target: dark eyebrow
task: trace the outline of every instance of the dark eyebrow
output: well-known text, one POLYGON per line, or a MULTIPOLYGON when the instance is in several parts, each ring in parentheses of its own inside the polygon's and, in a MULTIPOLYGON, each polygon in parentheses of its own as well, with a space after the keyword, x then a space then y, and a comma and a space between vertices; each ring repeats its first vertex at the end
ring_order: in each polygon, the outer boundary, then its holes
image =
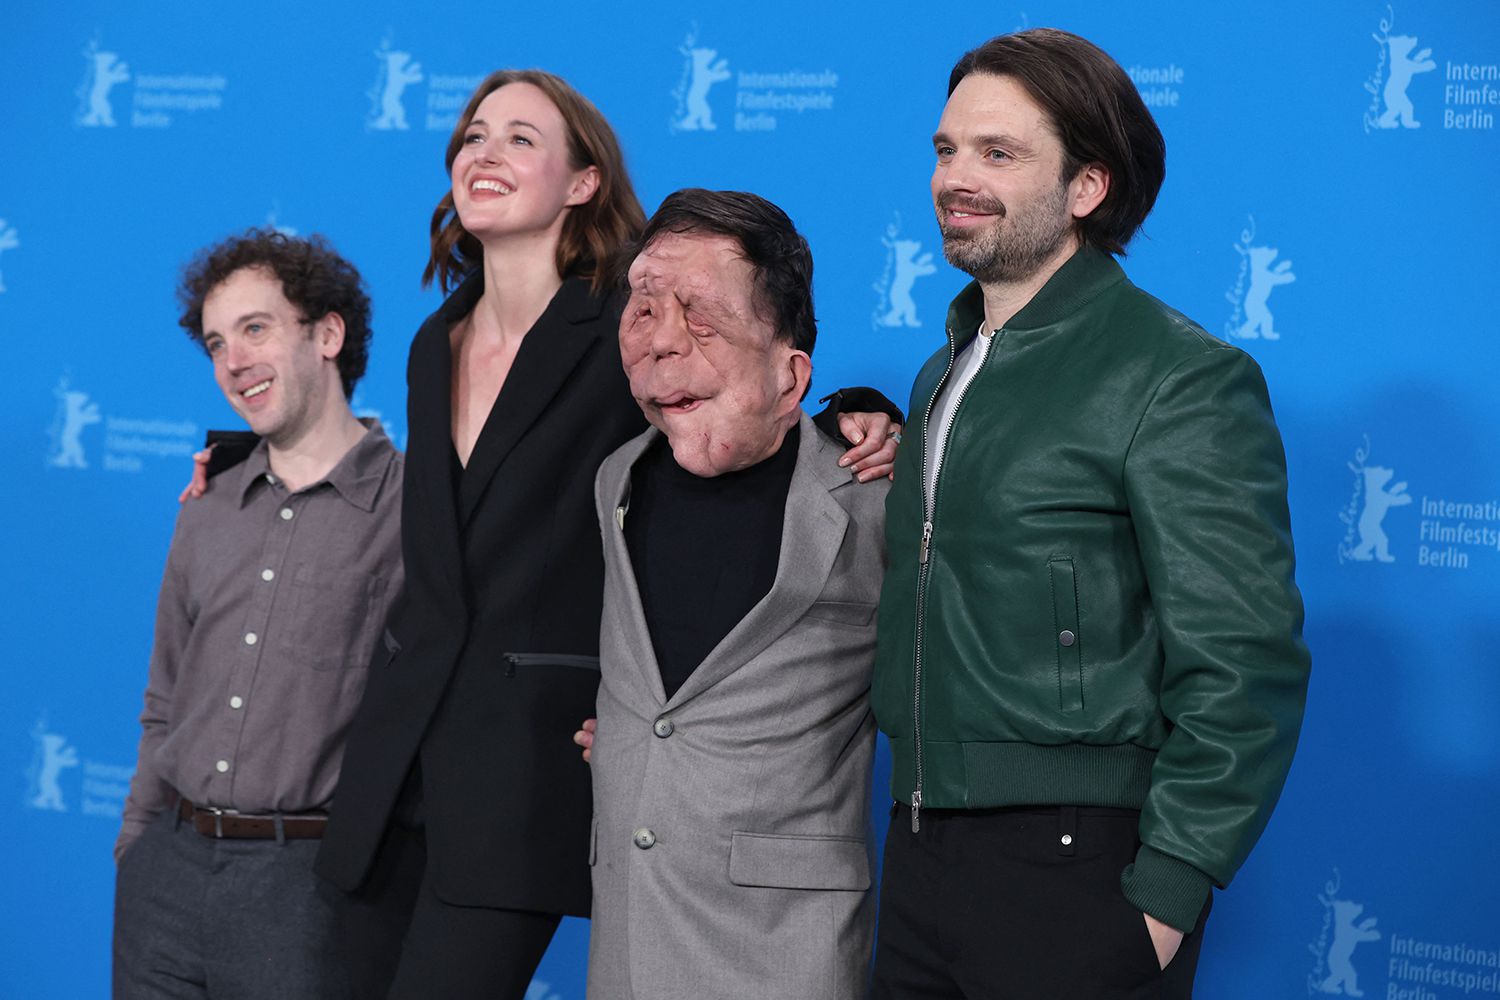
POLYGON ((975 145, 986 147, 996 146, 1006 149, 1019 156, 1029 156, 1034 155, 1034 151, 1030 145, 1016 137, 1003 134, 983 134, 975 137, 975 145))
MULTIPOLYGON (((528 121, 520 119, 512 119, 505 124, 511 127, 526 127, 540 134, 544 134, 542 130, 534 124, 528 121)), ((471 120, 468 127, 472 127, 476 125, 486 125, 490 124, 484 119, 477 117, 471 120)))
MULTIPOLYGON (((1013 136, 995 133, 974 136, 973 145, 981 147, 1000 147, 1009 151, 1018 157, 1025 158, 1035 156, 1035 151, 1030 145, 1013 136)), ((958 144, 943 132, 934 133, 932 141, 934 146, 943 145, 956 145, 958 144)))
MULTIPOLYGON (((543 132, 539 127, 528 121, 519 119, 512 119, 506 124, 513 127, 516 126, 521 126, 529 128, 539 133, 543 132)), ((469 126, 480 125, 486 125, 490 124, 484 119, 476 117, 470 120, 469 126)))
POLYGON ((274 318, 270 312, 262 310, 257 310, 242 315, 236 320, 236 325, 243 325, 252 319, 261 318, 269 319, 274 318))

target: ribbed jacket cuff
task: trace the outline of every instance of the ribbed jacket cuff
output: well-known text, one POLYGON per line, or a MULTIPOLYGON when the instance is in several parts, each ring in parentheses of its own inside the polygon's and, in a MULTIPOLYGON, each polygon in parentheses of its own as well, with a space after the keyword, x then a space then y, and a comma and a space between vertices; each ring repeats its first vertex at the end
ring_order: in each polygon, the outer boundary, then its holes
POLYGON ((1213 884, 1211 878, 1195 867, 1143 844, 1138 851, 1135 862, 1125 868, 1121 878, 1124 895, 1136 907, 1166 924, 1187 933, 1193 930, 1213 884))

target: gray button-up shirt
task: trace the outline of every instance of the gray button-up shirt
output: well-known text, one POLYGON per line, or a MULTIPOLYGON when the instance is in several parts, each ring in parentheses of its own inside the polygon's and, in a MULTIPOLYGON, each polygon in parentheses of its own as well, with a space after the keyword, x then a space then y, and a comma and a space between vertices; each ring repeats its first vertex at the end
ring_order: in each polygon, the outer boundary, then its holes
POLYGON ((179 795, 201 804, 252 812, 295 813, 326 809, 334 793, 347 729, 363 691, 367 667, 402 578, 399 535, 402 458, 376 422, 324 479, 292 494, 270 470, 265 442, 242 464, 217 477, 205 497, 187 503, 179 514, 160 593, 137 763, 115 851, 117 858, 158 812, 174 807, 179 795))

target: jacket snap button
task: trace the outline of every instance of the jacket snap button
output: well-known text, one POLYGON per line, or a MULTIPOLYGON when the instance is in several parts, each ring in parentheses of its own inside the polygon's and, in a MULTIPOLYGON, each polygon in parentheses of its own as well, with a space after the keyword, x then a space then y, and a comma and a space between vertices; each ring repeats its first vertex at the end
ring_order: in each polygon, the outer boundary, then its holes
POLYGON ((1064 834, 1060 837, 1060 841, 1063 846, 1070 846, 1073 842, 1073 837, 1069 834, 1064 834))
POLYGON ((653 725, 654 734, 658 737, 664 739, 672 735, 674 731, 674 724, 669 718, 663 717, 657 719, 653 725))
POLYGON ((1066 647, 1070 647, 1074 645, 1076 641, 1076 636, 1074 632, 1070 630, 1062 630, 1059 635, 1059 641, 1062 646, 1066 647))
POLYGON ((635 831, 633 835, 633 842, 638 849, 647 850, 654 846, 656 839, 655 835, 649 828, 642 828, 635 831))

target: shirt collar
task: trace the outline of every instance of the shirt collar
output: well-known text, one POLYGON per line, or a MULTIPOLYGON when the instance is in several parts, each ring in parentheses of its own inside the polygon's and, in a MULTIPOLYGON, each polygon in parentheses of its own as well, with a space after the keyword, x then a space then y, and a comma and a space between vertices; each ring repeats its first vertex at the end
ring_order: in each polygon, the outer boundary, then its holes
MULTIPOLYGON (((390 462, 396 453, 379 421, 374 418, 360 418, 360 423, 369 429, 319 482, 311 484, 298 492, 305 492, 323 484, 330 486, 347 502, 365 511, 373 511, 386 477, 390 462)), ((248 458, 232 471, 238 478, 233 487, 242 509, 248 501, 252 492, 258 485, 267 483, 272 475, 269 465, 268 444, 262 439, 248 458)))

